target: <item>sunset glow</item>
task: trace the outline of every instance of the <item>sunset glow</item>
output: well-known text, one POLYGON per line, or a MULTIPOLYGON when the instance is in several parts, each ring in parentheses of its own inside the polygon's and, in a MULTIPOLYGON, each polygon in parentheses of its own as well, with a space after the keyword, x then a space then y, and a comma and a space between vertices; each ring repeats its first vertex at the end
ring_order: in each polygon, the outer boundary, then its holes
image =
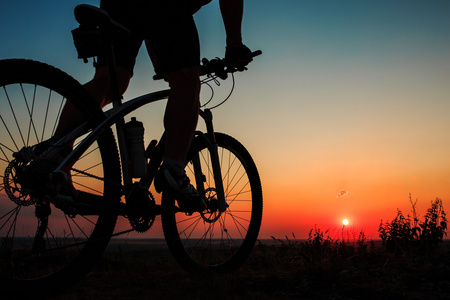
POLYGON ((349 223, 350 222, 346 219, 344 219, 343 222, 342 222, 344 226, 348 225, 349 223))

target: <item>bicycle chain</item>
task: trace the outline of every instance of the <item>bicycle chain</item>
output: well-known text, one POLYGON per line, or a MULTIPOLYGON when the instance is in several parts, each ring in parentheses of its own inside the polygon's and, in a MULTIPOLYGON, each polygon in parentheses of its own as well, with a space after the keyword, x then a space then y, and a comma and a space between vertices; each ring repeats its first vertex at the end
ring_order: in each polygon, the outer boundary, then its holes
POLYGON ((72 168, 70 169, 80 174, 85 175, 92 178, 102 181, 105 181, 104 178, 102 178, 100 177, 89 173, 75 168, 72 168))
MULTIPOLYGON (((149 203, 143 203, 138 201, 136 204, 131 204, 133 199, 129 199, 130 203, 130 210, 127 217, 134 231, 141 233, 148 231, 154 223, 155 219, 155 215, 142 214, 142 212, 149 209, 145 204, 150 205, 154 204, 155 202, 152 194, 150 193, 145 195, 148 197, 149 203)), ((70 169, 78 173, 101 181, 105 181, 103 178, 75 168, 70 169)))

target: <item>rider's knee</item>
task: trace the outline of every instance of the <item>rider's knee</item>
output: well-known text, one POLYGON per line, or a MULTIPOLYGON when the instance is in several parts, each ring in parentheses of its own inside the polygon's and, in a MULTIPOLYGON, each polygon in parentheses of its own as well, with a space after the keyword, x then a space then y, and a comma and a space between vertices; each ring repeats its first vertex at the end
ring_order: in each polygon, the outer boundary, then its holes
MULTIPOLYGON (((129 84, 131 78, 131 74, 125 69, 117 65, 116 69, 117 79, 119 87, 119 91, 122 95, 125 92, 129 84)), ((99 80, 105 83, 109 86, 110 83, 109 72, 107 67, 103 67, 97 71, 95 77, 94 75, 94 79, 98 76, 99 80)))
POLYGON ((186 93, 197 96, 200 91, 199 67, 188 67, 190 68, 185 68, 175 71, 167 73, 167 77, 170 86, 172 90, 178 91, 186 93))

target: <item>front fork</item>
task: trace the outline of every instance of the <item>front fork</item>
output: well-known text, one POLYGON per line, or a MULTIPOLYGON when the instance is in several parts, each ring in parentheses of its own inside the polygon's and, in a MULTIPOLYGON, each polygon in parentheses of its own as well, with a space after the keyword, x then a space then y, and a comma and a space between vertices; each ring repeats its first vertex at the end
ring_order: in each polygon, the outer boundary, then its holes
MULTIPOLYGON (((218 145, 216 140, 213 126, 212 121, 213 117, 211 111, 208 109, 204 109, 206 110, 200 112, 201 117, 203 118, 206 124, 207 131, 207 135, 209 140, 208 146, 213 172, 215 184, 215 191, 217 196, 218 202, 218 207, 220 212, 225 212, 227 208, 223 184, 221 169, 218 152, 218 145)), ((205 194, 203 175, 201 168, 200 160, 197 155, 193 160, 194 171, 197 185, 197 189, 201 194, 205 194)))

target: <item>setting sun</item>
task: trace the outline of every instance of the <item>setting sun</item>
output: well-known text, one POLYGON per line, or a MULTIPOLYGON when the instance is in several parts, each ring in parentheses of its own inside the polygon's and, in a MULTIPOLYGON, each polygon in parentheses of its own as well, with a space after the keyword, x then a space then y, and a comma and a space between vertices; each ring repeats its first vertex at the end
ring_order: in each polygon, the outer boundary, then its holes
POLYGON ((349 224, 349 223, 348 219, 344 219, 343 222, 344 227, 345 226, 349 224))

